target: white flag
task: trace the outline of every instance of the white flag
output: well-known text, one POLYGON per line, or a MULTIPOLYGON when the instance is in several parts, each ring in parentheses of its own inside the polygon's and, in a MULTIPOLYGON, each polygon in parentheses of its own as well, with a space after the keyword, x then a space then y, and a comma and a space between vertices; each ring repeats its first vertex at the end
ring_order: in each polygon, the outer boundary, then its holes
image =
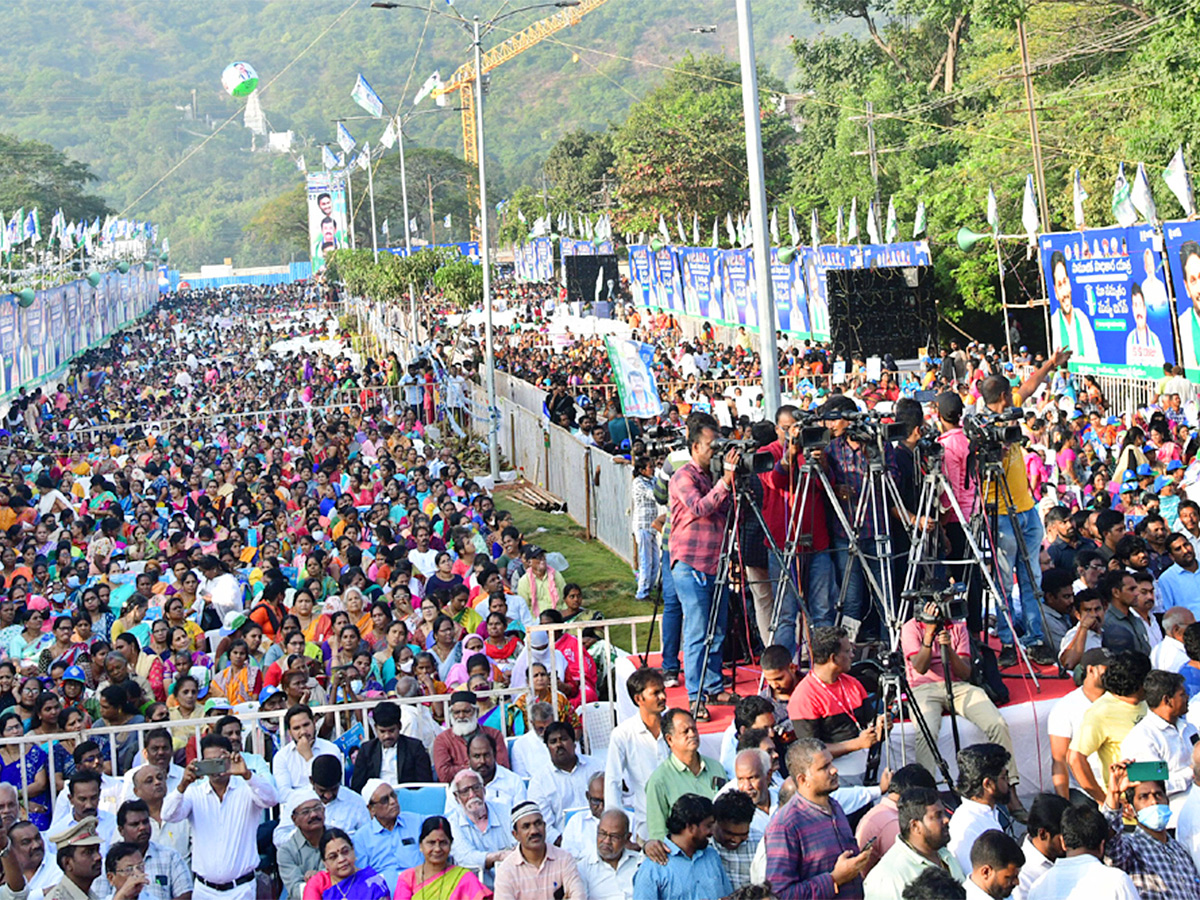
POLYGON ((681 214, 677 211, 676 220, 677 231, 680 237, 681 244, 687 245, 687 236, 682 221, 681 214))
POLYGON ((837 215, 835 232, 836 238, 836 244, 840 246, 843 242, 843 236, 845 232, 845 213, 844 206, 839 206, 837 215))
POLYGON ((1153 225, 1158 223, 1156 205, 1153 199, 1144 165, 1139 163, 1130 198, 1134 206, 1147 222, 1153 225))
POLYGON ((1180 145, 1163 174, 1163 178, 1180 203, 1185 213, 1189 218, 1195 215, 1196 211, 1194 194, 1191 180, 1181 146, 1180 145))
POLYGON ((873 200, 870 200, 868 205, 866 226, 868 239, 871 244, 879 244, 880 242, 878 231, 878 226, 876 220, 876 212, 873 200))
POLYGON ((789 235, 792 247, 799 246, 800 242, 800 235, 793 208, 789 207, 788 214, 788 225, 789 235))
POLYGON ((926 209, 923 201, 919 201, 918 204, 915 217, 913 236, 914 240, 926 231, 927 224, 926 219, 926 209))
POLYGON ((1074 225, 1077 230, 1081 230, 1085 228, 1084 201, 1088 196, 1082 185, 1080 172, 1077 167, 1074 171, 1073 186, 1073 203, 1074 225))
POLYGON ((712 233, 712 249, 719 249, 719 217, 714 216, 714 221, 712 233))
POLYGON ((383 222, 381 228, 382 235, 389 236, 389 223, 387 217, 383 222))
POLYGON ((395 119, 390 119, 380 140, 380 142, 385 148, 390 149, 395 145, 397 137, 397 127, 395 119))
POLYGON ((383 117, 383 102, 359 72, 351 95, 352 99, 369 114, 376 118, 383 117))
POLYGON ((727 212, 725 223, 726 227, 728 241, 732 247, 737 247, 737 234, 731 214, 727 212))
POLYGON ((444 216, 443 223, 443 227, 448 229, 452 227, 452 215, 448 213, 444 216))
POLYGON ((349 153, 356 145, 356 142, 343 122, 338 122, 337 127, 337 142, 342 151, 349 153))
POLYGON ((659 231, 666 243, 671 243, 671 236, 667 225, 665 221, 665 217, 660 213, 659 224, 658 222, 659 231))
POLYGON ((1034 191, 1034 183, 1032 174, 1027 174, 1022 207, 1022 224, 1026 231, 1029 247, 1035 247, 1037 243, 1037 234, 1040 226, 1038 207, 1034 191))
POLYGON ((817 211, 815 207, 811 210, 810 225, 810 239, 814 248, 820 246, 820 237, 817 211))
POLYGON ((299 171, 303 173, 307 173, 307 169, 306 162, 302 154, 296 158, 296 164, 299 171))
POLYGON ((773 208, 771 214, 769 224, 769 228, 772 244, 778 246, 780 242, 778 223, 777 208, 773 208))
POLYGON ((415 217, 410 220, 409 226, 409 230, 411 234, 416 234, 418 231, 418 221, 415 217))
POLYGON ((335 156, 327 145, 322 145, 322 164, 326 170, 331 170, 337 166, 337 160, 335 156))
POLYGON ((365 170, 369 169, 370 165, 370 151, 369 144, 365 144, 357 159, 357 162, 360 169, 365 170))
POLYGON ((858 242, 859 236, 857 217, 857 202, 856 198, 852 198, 852 200, 849 217, 848 229, 846 237, 847 243, 853 241, 858 242))
POLYGON ((413 105, 416 106, 435 89, 441 86, 440 71, 435 71, 425 81, 413 100, 413 105))
MULTIPOLYGON (((698 247, 700 244, 700 230, 698 213, 694 211, 692 227, 693 235, 693 244, 698 247)), ((611 240, 611 223, 608 228, 609 232, 609 237, 611 240)))
POLYGON ((989 184, 987 202, 986 221, 991 227, 994 234, 999 234, 998 209, 997 199, 993 189, 989 184))
POLYGON ((1131 199, 1131 189, 1124 172, 1124 165, 1121 161, 1114 184, 1111 209, 1114 219, 1123 227, 1129 227, 1135 224, 1137 220, 1137 211, 1131 199))
POLYGON ((896 241, 899 235, 897 219, 893 198, 889 196, 889 200, 885 228, 885 243, 892 243, 896 241))

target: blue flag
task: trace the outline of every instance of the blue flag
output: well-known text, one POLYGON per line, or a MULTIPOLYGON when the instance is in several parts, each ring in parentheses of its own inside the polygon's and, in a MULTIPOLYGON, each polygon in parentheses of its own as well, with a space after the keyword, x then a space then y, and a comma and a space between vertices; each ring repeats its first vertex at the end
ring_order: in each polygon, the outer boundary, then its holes
POLYGON ((377 118, 383 117, 383 102, 369 84, 360 73, 357 77, 356 82, 351 94, 352 99, 369 114, 377 118))

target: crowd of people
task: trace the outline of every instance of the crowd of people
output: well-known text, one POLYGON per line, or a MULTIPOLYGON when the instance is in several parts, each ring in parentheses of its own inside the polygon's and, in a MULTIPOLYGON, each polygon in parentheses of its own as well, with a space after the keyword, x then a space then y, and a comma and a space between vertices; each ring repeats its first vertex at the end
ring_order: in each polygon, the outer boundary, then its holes
POLYGON ((476 348, 454 359, 431 307, 427 365, 357 353, 337 320, 337 289, 320 284, 168 294, 153 314, 77 361, 63 383, 18 393, 0 431, 0 808, 0 898, 374 899, 709 898, 1200 897, 1200 760, 1189 702, 1200 689, 1200 595, 1194 590, 1200 506, 1186 497, 1200 469, 1179 385, 1166 379, 1143 421, 1114 417, 1097 391, 1064 375, 1065 356, 1007 362, 973 344, 902 376, 888 359, 878 380, 850 360, 844 385, 835 381, 827 348, 784 347, 790 404, 766 412, 751 385, 759 364, 749 341, 683 340, 668 322, 628 323, 655 341, 670 399, 658 421, 631 422, 618 413, 606 359, 588 339, 545 350, 543 290, 510 289, 509 302, 531 304, 529 326, 500 331, 502 367, 547 388, 550 419, 631 460, 641 598, 663 595, 661 666, 638 666, 610 698, 605 675, 617 660, 594 624, 600 615, 554 554, 529 541, 468 466, 452 399, 482 360, 476 348), (896 619, 876 587, 913 538, 936 529, 942 557, 963 560, 971 510, 980 502, 961 421, 966 411, 1022 408, 1024 441, 1006 442, 999 464, 1016 509, 997 518, 996 581, 1015 588, 1010 600, 970 590, 964 620, 946 620, 935 602, 896 619), (951 706, 987 737, 957 752, 955 783, 944 784, 936 746, 918 737, 915 762, 888 772, 873 759, 895 725, 876 688, 851 674, 857 654, 896 627, 911 704, 937 729, 951 706), (1003 668, 1023 659, 1078 683, 1049 716, 1052 783, 1022 796, 1012 729, 979 672, 991 642, 1003 668), (721 669, 729 599, 715 590, 722 535, 730 507, 751 492, 766 526, 741 536, 737 571, 763 685, 739 698, 721 669), (843 527, 863 491, 869 450, 854 421, 874 408, 904 427, 905 438, 879 448, 898 493, 843 527), (922 432, 940 426, 938 461, 957 500, 923 522, 918 515, 922 432), (714 441, 730 434, 754 440, 775 466, 749 479, 714 441), (585 705, 599 698, 634 706, 606 737, 584 733, 585 705), (639 434, 658 425, 677 432, 677 450, 660 460, 639 434), (734 722, 721 734, 701 734, 718 705, 732 705, 734 722), (799 447, 800 428, 815 421, 829 430, 820 446, 799 447), (877 533, 892 534, 896 560, 879 559, 877 533), (830 492, 800 475, 816 465, 829 477, 830 492), (919 388, 941 391, 929 406, 910 396, 919 388), (797 558, 771 552, 805 538, 797 558))

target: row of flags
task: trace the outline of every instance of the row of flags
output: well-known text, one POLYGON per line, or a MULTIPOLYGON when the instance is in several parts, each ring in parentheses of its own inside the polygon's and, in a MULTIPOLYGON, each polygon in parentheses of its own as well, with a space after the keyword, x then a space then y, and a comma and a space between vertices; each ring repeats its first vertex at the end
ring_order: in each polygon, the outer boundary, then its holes
MULTIPOLYGON (((87 220, 68 221, 61 208, 52 216, 49 233, 45 240, 47 247, 74 248, 83 247, 89 255, 99 246, 117 241, 144 239, 154 246, 158 241, 158 227, 146 221, 125 219, 110 215, 103 222, 96 216, 90 224, 87 220)), ((43 241, 39 208, 27 210, 20 208, 6 222, 0 217, 0 252, 9 252, 23 245, 34 247, 43 241)), ((164 251, 169 251, 166 239, 162 242, 164 251)))

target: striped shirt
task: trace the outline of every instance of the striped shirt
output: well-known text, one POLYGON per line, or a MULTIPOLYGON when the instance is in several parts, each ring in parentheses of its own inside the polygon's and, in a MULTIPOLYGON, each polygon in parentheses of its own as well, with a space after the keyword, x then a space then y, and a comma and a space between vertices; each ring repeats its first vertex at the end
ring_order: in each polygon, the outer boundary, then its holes
POLYGON ((840 805, 830 797, 828 809, 818 805, 798 794, 779 810, 768 825, 764 839, 767 863, 766 877, 780 900, 814 900, 836 896, 841 900, 863 900, 863 880, 857 877, 835 889, 831 873, 840 854, 845 851, 859 852, 848 821, 840 805))
POLYGON ((689 461, 670 478, 670 507, 672 527, 669 546, 672 562, 682 562, 705 574, 716 575, 727 513, 732 492, 723 478, 714 486, 710 474, 700 469, 694 461, 689 461))

